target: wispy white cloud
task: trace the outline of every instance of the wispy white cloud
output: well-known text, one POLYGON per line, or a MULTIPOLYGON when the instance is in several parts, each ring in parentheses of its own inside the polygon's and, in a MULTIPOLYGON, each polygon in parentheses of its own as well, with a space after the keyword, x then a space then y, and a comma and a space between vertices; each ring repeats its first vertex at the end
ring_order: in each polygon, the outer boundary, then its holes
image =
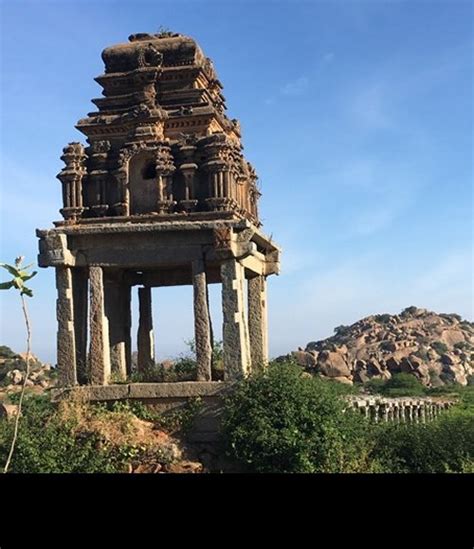
POLYGON ((280 90, 282 95, 291 96, 299 96, 304 94, 309 88, 309 80, 306 76, 302 76, 298 78, 285 84, 280 90))
POLYGON ((335 57, 335 56, 334 52, 328 52, 323 55, 322 60, 324 64, 328 64, 334 61, 335 57))
POLYGON ((400 269, 404 269, 406 275, 400 279, 396 271, 387 267, 386 257, 372 253, 340 261, 307 277, 303 283, 294 282, 292 295, 285 293, 289 281, 279 289, 277 280, 271 283, 270 325, 271 329, 271 351, 273 356, 287 352, 310 341, 329 337, 334 327, 343 324, 350 324, 365 316, 382 313, 397 313, 407 306, 414 305, 438 312, 456 312, 468 319, 473 319, 472 250, 455 250, 434 258, 424 265, 411 260, 409 265, 405 265, 400 257, 400 269), (406 276, 407 270, 411 273, 406 276))

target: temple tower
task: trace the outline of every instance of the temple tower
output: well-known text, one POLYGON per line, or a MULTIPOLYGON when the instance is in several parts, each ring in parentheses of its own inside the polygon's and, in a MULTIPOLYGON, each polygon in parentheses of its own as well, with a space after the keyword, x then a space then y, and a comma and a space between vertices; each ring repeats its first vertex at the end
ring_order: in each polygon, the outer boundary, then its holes
POLYGON ((54 222, 54 229, 36 231, 39 239, 39 266, 56 268, 58 333, 57 360, 61 385, 108 385, 112 377, 125 380, 131 372, 131 292, 136 285, 139 293, 138 368, 143 369, 154 363, 151 287, 192 284, 198 381, 211 381, 212 340, 207 284, 222 283, 224 380, 236 380, 267 362, 266 277, 279 271, 279 248, 261 232, 258 210, 259 193, 255 171, 243 156, 239 122, 226 117, 222 88, 212 64, 194 40, 186 36, 167 32, 158 34, 134 34, 128 42, 106 48, 102 54, 106 72, 95 79, 103 87, 102 97, 92 100, 98 110, 78 122, 77 129, 86 135, 88 146, 71 142, 63 151, 64 167, 58 176, 62 184, 63 220, 54 222))

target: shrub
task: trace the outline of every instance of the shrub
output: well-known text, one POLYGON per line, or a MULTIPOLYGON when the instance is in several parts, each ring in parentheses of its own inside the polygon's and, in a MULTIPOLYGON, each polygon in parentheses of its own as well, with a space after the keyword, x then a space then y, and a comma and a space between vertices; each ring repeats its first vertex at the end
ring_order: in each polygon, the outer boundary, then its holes
POLYGON ((462 341, 455 344, 454 344, 453 348, 455 349, 462 350, 470 350, 472 346, 468 341, 462 341))
POLYGON ((12 351, 9 347, 4 345, 0 345, 0 356, 1 358, 10 359, 14 359, 18 358, 18 355, 12 351))
POLYGON ((431 342, 431 347, 440 355, 446 354, 445 353, 449 350, 447 345, 444 343, 440 341, 436 341, 432 343, 431 342))
POLYGON ((471 410, 455 409, 440 416, 437 420, 427 424, 417 424, 393 425, 380 429, 372 455, 372 469, 382 472, 410 473, 468 472, 474 470, 474 415, 471 410))
POLYGON ((375 321, 379 323, 385 324, 389 323, 391 319, 391 315, 389 314, 378 314, 380 315, 375 315, 375 321))
POLYGON ((365 388, 372 394, 383 394, 384 388, 386 384, 387 380, 378 378, 372 378, 365 384, 365 388))
MULTIPOLYGON (((174 445, 154 438, 152 428, 145 429, 127 405, 118 404, 109 409, 104 405, 89 405, 77 402, 64 402, 57 407, 50 402, 46 396, 32 396, 25 399, 22 420, 22 429, 19 431, 16 448, 11 465, 11 472, 22 473, 105 473, 124 472, 130 463, 154 460, 166 464, 176 458, 174 445)), ((0 460, 6 456, 13 426, 10 421, 0 420, 0 460)))
POLYGON ((343 336, 347 334, 350 330, 350 326, 344 325, 340 325, 334 328, 334 333, 339 336, 343 336))
POLYGON ((368 382, 367 386, 371 393, 376 393, 388 397, 418 396, 422 396, 426 393, 425 388, 417 378, 411 374, 405 373, 396 373, 389 380, 373 379, 368 382))
POLYGON ((363 471, 368 451, 366 431, 369 425, 361 415, 346 408, 334 385, 321 379, 303 375, 302 369, 290 363, 273 363, 266 372, 253 376, 239 383, 225 401, 223 424, 223 436, 230 455, 250 470, 257 472, 342 472, 363 471))
MULTIPOLYGON (((55 413, 55 408, 49 401, 47 397, 31 397, 24 400, 22 420, 22 427, 18 434, 15 453, 11 465, 11 472, 22 473, 51 473, 88 472, 112 472, 116 470, 107 451, 99 447, 99 440, 92 436, 72 436, 71 431, 71 425, 62 423, 55 413)), ((0 421, 0 460, 5 461, 13 427, 12 422, 0 421)))
POLYGON ((406 308, 400 313, 400 316, 404 317, 412 315, 417 312, 418 308, 415 306, 410 306, 406 308))

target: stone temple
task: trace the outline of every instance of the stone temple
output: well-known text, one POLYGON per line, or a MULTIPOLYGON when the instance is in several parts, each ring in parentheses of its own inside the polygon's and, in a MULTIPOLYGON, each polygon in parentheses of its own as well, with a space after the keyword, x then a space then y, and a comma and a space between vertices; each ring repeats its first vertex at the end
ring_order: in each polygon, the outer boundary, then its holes
POLYGON ((75 141, 64 148, 62 158, 65 165, 58 177, 62 185, 63 206, 60 211, 64 220, 54 222, 53 229, 38 230, 40 267, 55 267, 57 290, 57 360, 60 383, 64 388, 79 385, 103 386, 129 378, 132 371, 131 291, 138 286, 139 318, 137 339, 139 371, 154 364, 151 288, 192 284, 198 383, 212 381, 212 325, 209 311, 208 284, 222 284, 224 381, 232 381, 264 366, 267 360, 267 322, 266 277, 279 271, 279 249, 261 230, 258 208, 259 192, 256 173, 242 153, 239 121, 227 118, 222 88, 211 62, 192 38, 166 31, 159 34, 133 34, 128 42, 108 47, 102 53, 106 71, 95 79, 103 88, 102 97, 92 100, 98 109, 79 121, 76 128, 87 137, 87 147, 75 141))

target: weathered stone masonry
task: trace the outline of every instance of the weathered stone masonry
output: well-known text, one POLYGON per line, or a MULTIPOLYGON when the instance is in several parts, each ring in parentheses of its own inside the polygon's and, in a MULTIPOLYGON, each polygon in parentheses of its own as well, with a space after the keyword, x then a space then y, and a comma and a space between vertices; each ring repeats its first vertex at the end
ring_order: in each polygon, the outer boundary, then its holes
POLYGON ((154 363, 155 347, 152 320, 152 287, 192 284, 198 383, 212 382, 212 326, 209 313, 208 284, 222 283, 223 331, 225 381, 233 381, 264 365, 268 361, 266 277, 279 272, 279 248, 261 232, 258 210, 259 192, 254 168, 243 157, 239 122, 226 117, 224 96, 212 64, 192 38, 172 33, 131 35, 129 42, 106 48, 102 54, 106 71, 95 80, 103 87, 102 97, 92 101, 99 109, 78 122, 77 128, 87 136, 87 148, 80 143, 70 143, 63 152, 64 167, 58 176, 62 184, 62 221, 56 221, 53 229, 39 231, 39 266, 57 269, 58 366, 61 386, 102 385, 125 380, 131 372, 131 291, 139 287, 138 369, 144 370, 154 363))
POLYGON ((424 423, 436 418, 443 411, 448 409, 456 403, 451 400, 433 399, 428 397, 420 398, 403 397, 397 398, 386 398, 375 396, 371 397, 357 396, 348 396, 347 401, 351 408, 355 409, 374 422, 384 422, 403 423, 407 422, 418 423, 424 423))

